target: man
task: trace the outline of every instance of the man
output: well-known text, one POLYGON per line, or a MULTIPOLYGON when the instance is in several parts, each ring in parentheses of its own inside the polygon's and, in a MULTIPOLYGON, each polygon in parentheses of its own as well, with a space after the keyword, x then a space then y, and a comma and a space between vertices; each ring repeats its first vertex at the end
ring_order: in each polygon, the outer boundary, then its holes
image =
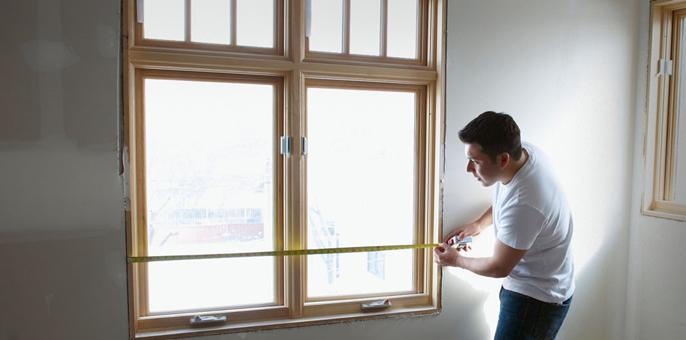
POLYGON ((554 339, 568 311, 574 289, 572 256, 570 246, 573 230, 572 215, 562 191, 541 151, 532 145, 520 142, 520 130, 512 118, 506 114, 489 111, 483 113, 466 125, 459 133, 460 140, 464 143, 467 160, 467 170, 485 187, 496 184, 491 206, 477 221, 452 229, 442 245, 434 249, 434 259, 439 265, 460 267, 480 275, 499 278, 505 277, 500 292, 500 311, 495 339, 554 339), (449 240, 454 236, 460 238, 477 235, 490 225, 494 226, 496 238, 493 255, 487 258, 475 258, 462 256, 458 250, 448 246, 449 240))

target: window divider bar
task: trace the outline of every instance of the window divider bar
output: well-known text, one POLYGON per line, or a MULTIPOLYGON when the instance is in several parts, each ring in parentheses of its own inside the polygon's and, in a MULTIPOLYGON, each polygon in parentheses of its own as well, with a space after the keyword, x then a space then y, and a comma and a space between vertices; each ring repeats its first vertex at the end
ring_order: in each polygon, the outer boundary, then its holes
POLYGON ((230 40, 229 45, 232 46, 237 46, 237 6, 236 1, 238 0, 230 0, 230 40))
POLYGON ((191 0, 185 0, 184 6, 185 8, 184 15, 185 13, 184 22, 185 20, 184 29, 184 41, 186 42, 190 42, 191 40, 191 0))
POLYGON ((381 47, 380 45, 381 53, 381 57, 387 57, 387 42, 388 38, 387 34, 388 28, 388 0, 381 0, 381 13, 380 26, 381 24, 380 31, 380 39, 381 47))
POLYGON ((351 0, 344 0, 343 13, 343 38, 342 36, 343 42, 343 54, 346 55, 350 54, 350 18, 351 4, 351 0))

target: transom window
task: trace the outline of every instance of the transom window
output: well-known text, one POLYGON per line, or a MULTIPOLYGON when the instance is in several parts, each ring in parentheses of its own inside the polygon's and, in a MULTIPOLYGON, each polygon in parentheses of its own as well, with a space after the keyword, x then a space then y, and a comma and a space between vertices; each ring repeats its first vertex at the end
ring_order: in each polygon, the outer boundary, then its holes
POLYGON ((440 274, 431 262, 431 248, 292 256, 202 257, 211 254, 433 243, 439 236, 437 207, 439 166, 436 151, 441 139, 442 96, 441 41, 434 32, 442 32, 445 2, 434 0, 391 0, 369 1, 341 0, 125 0, 125 124, 131 209, 127 213, 129 257, 183 256, 174 260, 130 263, 131 337, 139 337, 228 332, 380 317, 401 313, 426 314, 438 311, 440 274), (387 299, 387 308, 368 313, 361 305, 387 299))
POLYGON ((333 58, 345 56, 348 60, 382 60, 386 62, 413 63, 425 63, 427 51, 427 15, 431 1, 417 0, 308 0, 306 35, 308 58, 333 58))

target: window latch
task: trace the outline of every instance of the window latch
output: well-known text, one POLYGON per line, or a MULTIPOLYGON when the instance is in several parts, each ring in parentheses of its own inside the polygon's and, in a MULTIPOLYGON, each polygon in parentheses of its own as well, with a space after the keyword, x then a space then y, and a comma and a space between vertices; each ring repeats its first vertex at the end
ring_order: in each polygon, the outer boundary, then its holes
POLYGON ((308 151, 308 146, 307 137, 303 137, 305 136, 301 137, 301 153, 303 156, 307 155, 308 151))
POLYGON ((223 315, 222 316, 206 315, 194 315, 190 320, 190 326, 214 326, 226 323, 227 317, 223 315))
POLYGON ((361 306, 361 311, 364 312, 377 312, 382 311, 391 307, 391 301, 388 299, 384 299, 382 300, 378 300, 367 303, 362 303, 361 306))
POLYGON ((662 75, 671 76, 672 74, 672 60, 668 59, 660 59, 658 62, 658 75, 662 75))
POLYGON ((289 136, 281 136, 280 143, 280 153, 283 155, 289 155, 291 154, 292 142, 292 138, 289 136))

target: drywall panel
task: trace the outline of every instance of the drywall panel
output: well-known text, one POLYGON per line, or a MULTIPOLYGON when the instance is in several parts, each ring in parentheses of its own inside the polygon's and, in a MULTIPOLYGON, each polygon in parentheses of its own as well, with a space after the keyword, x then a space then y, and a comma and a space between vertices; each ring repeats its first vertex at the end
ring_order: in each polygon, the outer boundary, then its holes
POLYGON ((0 340, 45 339, 125 339, 127 335, 127 311, 122 192, 118 160, 119 82, 119 1, 61 0, 11 0, 2 2, 0 72, 0 213, 0 340))

